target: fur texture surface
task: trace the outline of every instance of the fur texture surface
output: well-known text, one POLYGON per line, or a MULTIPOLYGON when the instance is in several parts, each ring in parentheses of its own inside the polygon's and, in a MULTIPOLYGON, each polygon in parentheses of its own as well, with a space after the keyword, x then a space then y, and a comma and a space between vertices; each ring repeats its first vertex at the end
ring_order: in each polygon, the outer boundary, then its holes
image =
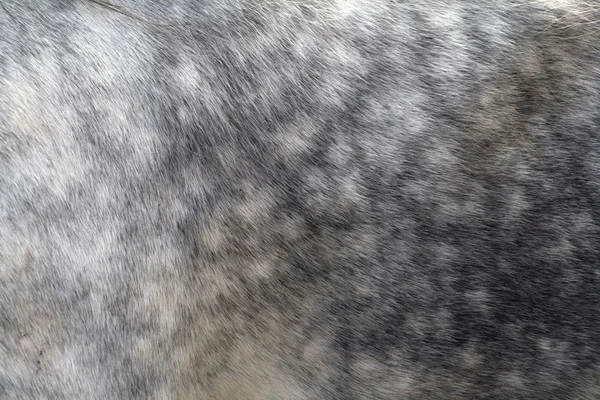
POLYGON ((399 400, 600 400, 600 8, 593 1, 563 0, 163 0, 0 0, 0 399, 399 400))

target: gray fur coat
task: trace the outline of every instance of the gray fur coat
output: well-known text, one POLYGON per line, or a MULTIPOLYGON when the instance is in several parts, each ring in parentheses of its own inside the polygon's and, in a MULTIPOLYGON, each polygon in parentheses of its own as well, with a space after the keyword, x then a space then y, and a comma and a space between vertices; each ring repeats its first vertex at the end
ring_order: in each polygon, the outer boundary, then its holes
POLYGON ((307 400, 600 400, 600 4, 577 0, 111 0, 0 0, 0 399, 307 400))

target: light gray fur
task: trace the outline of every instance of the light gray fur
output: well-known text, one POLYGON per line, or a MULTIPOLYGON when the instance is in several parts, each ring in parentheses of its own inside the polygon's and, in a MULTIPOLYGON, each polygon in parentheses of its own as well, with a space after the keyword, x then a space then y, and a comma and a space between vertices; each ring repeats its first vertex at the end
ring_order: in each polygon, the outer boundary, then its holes
POLYGON ((0 0, 0 399, 399 400, 600 400, 600 7, 590 0, 116 0, 112 3, 87 0, 0 0))

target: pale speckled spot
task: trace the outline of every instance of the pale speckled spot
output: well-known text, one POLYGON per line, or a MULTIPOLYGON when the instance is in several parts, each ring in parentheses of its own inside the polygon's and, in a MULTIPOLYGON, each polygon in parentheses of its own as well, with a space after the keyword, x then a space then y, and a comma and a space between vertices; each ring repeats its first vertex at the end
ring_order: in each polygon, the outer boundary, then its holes
POLYGON ((337 186, 341 196, 341 202, 343 206, 350 206, 359 204, 364 201, 364 197, 361 192, 361 188, 358 174, 354 174, 341 178, 337 186))
POLYGON ((19 240, 7 234, 9 226, 4 227, 0 225, 0 235, 4 238, 0 243, 0 261, 2 276, 2 280, 4 284, 12 280, 19 280, 22 273, 26 273, 31 267, 37 256, 35 249, 37 244, 33 237, 26 240, 19 240))
MULTIPOLYGON (((459 27, 462 25, 462 16, 459 9, 455 6, 451 6, 441 3, 432 11, 428 19, 432 26, 437 29, 441 29, 445 34, 453 34, 460 33, 459 27)), ((464 40, 458 40, 452 44, 456 44, 464 43, 464 40)))
POLYGON ((522 340, 524 328, 523 324, 519 322, 520 323, 513 323, 505 324, 502 328, 502 329, 507 336, 511 338, 511 340, 518 341, 522 340))
POLYGON ((153 344, 148 338, 142 337, 136 337, 132 346, 131 352, 132 356, 143 360, 145 354, 151 352, 156 350, 153 348, 153 344))
POLYGON ((540 6, 554 10, 567 11, 574 13, 578 13, 584 10, 591 8, 592 4, 591 3, 577 0, 536 0, 532 3, 540 6))
POLYGON ((352 148, 345 137, 340 137, 332 144, 330 146, 328 150, 328 154, 329 158, 333 164, 338 165, 347 165, 352 159, 354 152, 352 148))
POLYGON ((219 252, 221 249, 224 243, 226 243, 225 238, 223 231, 225 228, 225 226, 217 222, 213 222, 202 228, 199 238, 202 245, 203 250, 207 250, 213 252, 219 252))
POLYGON ((235 208, 234 213, 247 221, 247 222, 252 223, 260 220, 269 214, 274 204, 273 198, 266 188, 255 188, 248 186, 243 189, 244 195, 237 203, 235 208))
POLYGON ((519 181, 527 182, 531 180, 533 176, 533 172, 531 168, 526 164, 522 161, 518 161, 514 162, 515 158, 517 159, 520 157, 515 157, 514 153, 512 155, 507 153, 508 154, 504 155, 507 165, 510 165, 510 170, 519 181))
POLYGON ((470 291, 465 295, 473 308, 483 313, 489 312, 489 300, 490 300, 488 292, 484 289, 480 289, 476 290, 470 291))
POLYGON ((179 55, 180 60, 176 69, 170 73, 175 84, 183 93, 187 93, 192 101, 182 104, 178 104, 177 112, 181 122, 185 124, 190 124, 197 123, 198 116, 197 111, 193 106, 196 103, 201 104, 202 108, 207 111, 223 124, 228 124, 220 116, 225 105, 226 98, 220 77, 217 74, 211 67, 203 55, 196 55, 192 58, 184 52, 179 55), (200 72, 197 65, 204 65, 204 69, 200 72))
POLYGON ((42 145, 49 145, 55 140, 61 140, 68 145, 73 134, 70 124, 73 114, 67 110, 67 114, 59 113, 56 107, 59 103, 58 89, 60 85, 59 78, 59 67, 54 56, 49 53, 42 53, 38 58, 31 60, 30 71, 21 68, 12 70, 5 82, 6 87, 7 99, 10 103, 9 114, 9 120, 14 130, 18 131, 20 135, 27 137, 23 141, 30 144, 38 143, 42 145), (51 128, 60 129, 61 135, 51 135, 51 128))
POLYGON ((284 238, 292 242, 299 239, 303 233, 303 230, 305 222, 302 218, 286 215, 279 215, 277 221, 276 231, 284 238))
POLYGON ((280 150, 280 154, 286 157, 295 157, 303 154, 313 148, 314 146, 313 142, 316 137, 318 130, 313 121, 307 116, 306 117, 297 119, 280 127, 276 134, 274 136, 280 150))
POLYGON ((507 216, 510 222, 514 221, 518 218, 528 209, 530 205, 528 201, 525 197, 525 195, 521 189, 516 188, 507 194, 507 201, 508 211, 507 216))
POLYGON ((240 289, 241 289, 240 282, 236 281, 234 277, 216 269, 208 269, 204 270, 200 278, 198 290, 201 293, 202 297, 207 304, 212 304, 221 296, 228 296, 240 289))
POLYGON ((574 352, 572 351, 568 342, 549 338, 543 338, 538 341, 538 349, 541 350, 544 357, 546 365, 552 366, 561 370, 574 366, 573 357, 574 352))
POLYGON ((86 277, 95 280, 99 283, 106 282, 110 279, 112 271, 105 266, 112 264, 108 260, 112 257, 122 244, 118 235, 118 229, 119 223, 115 221, 114 229, 107 228, 95 230, 95 226, 91 225, 77 232, 79 236, 78 246, 73 247, 67 238, 74 232, 64 230, 57 227, 52 229, 55 238, 63 240, 57 240, 56 250, 61 252, 66 258, 74 261, 74 264, 78 266, 77 271, 69 270, 66 272, 71 273, 75 272, 84 273, 86 277))
POLYGON ((165 337, 171 336, 176 330, 178 326, 180 316, 179 311, 182 305, 185 304, 187 295, 185 287, 174 279, 172 280, 166 280, 147 283, 143 289, 141 303, 144 308, 151 310, 155 313, 155 324, 156 333, 165 337))
POLYGON ((193 96, 197 95, 197 92, 200 87, 199 86, 203 84, 202 77, 199 72, 196 64, 190 59, 182 55, 182 58, 179 62, 176 70, 174 70, 172 74, 178 85, 181 89, 185 89, 190 91, 193 96))
POLYGON ((477 346, 475 342, 471 342, 467 345, 466 349, 461 352, 461 357, 464 367, 470 369, 475 368, 481 365, 484 361, 484 356, 477 351, 477 346))
POLYGON ((461 163, 457 156, 454 154, 452 146, 444 142, 438 141, 430 148, 426 150, 425 155, 431 166, 436 172, 442 169, 453 168, 451 167, 459 166, 461 163))
POLYGON ((574 250, 576 250, 575 246, 572 244, 568 237, 562 235, 558 240, 542 250, 548 255, 555 259, 559 260, 571 257, 574 250))
POLYGON ((31 71, 13 70, 5 85, 6 96, 10 103, 8 118, 9 126, 15 134, 2 138, 4 147, 12 141, 15 148, 23 147, 26 151, 13 161, 14 171, 19 175, 18 186, 44 187, 50 189, 51 193, 64 198, 70 183, 82 177, 82 161, 75 147, 75 140, 72 127, 76 118, 70 109, 63 110, 58 94, 58 67, 54 58, 50 55, 44 53, 30 64, 31 71), (54 135, 53 131, 59 131, 62 135, 54 135))
POLYGON ((97 380, 104 378, 95 370, 93 364, 88 368, 82 368, 81 361, 89 356, 90 349, 83 346, 69 346, 61 349, 60 354, 56 354, 52 357, 48 357, 48 368, 53 372, 51 372, 58 380, 57 384, 64 389, 62 395, 72 397, 84 396, 88 398, 97 398, 103 394, 104 390, 102 387, 98 387, 97 380))
MULTIPOLYGON (((429 19, 432 29, 442 35, 441 46, 453 48, 453 52, 448 52, 440 51, 440 57, 434 61, 432 66, 436 75, 445 77, 448 82, 443 90, 454 91, 457 86, 449 84, 456 82, 460 79, 464 79, 464 73, 469 62, 468 48, 465 44, 465 32, 458 27, 463 25, 460 9, 454 5, 445 7, 440 5, 436 12, 432 12, 429 19)), ((461 96, 458 92, 453 94, 457 96, 461 96)))
POLYGON ((277 268, 278 264, 278 260, 273 258, 263 257, 250 263, 248 267, 248 273, 253 280, 260 280, 269 278, 272 274, 277 268))
POLYGON ((342 19, 343 20, 360 20, 361 24, 357 24, 357 28, 365 29, 368 27, 375 26, 381 18, 385 16, 385 10, 387 6, 386 1, 376 0, 330 0, 331 7, 327 9, 326 18, 334 20, 342 19))
POLYGON ((382 363, 376 359, 364 356, 362 356, 352 364, 352 371, 369 384, 364 388, 359 386, 353 389, 358 393, 370 396, 374 394, 364 391, 366 387, 371 388, 376 391, 376 396, 384 398, 399 398, 410 395, 414 386, 418 382, 413 372, 406 368, 398 366, 392 370, 385 370, 392 375, 382 376, 382 363))
POLYGON ((434 250, 436 258, 436 265, 445 265, 453 261, 460 256, 459 249, 455 246, 443 243, 438 245, 434 246, 434 250))
POLYGON ((328 350, 331 345, 330 337, 330 333, 317 336, 312 340, 303 348, 302 355, 303 363, 316 369, 320 372, 318 378, 326 382, 329 377, 328 374, 330 366, 327 362, 328 350))
POLYGON ((546 338, 543 338, 538 341, 538 347, 543 351, 548 352, 546 351, 551 351, 552 347, 552 342, 550 339, 546 338))
POLYGON ((429 324, 428 326, 427 316, 413 313, 407 316, 405 321, 405 325, 407 329, 407 332, 411 332, 411 334, 418 336, 423 336, 430 328, 429 324))
POLYGON ((521 372, 517 370, 514 370, 510 372, 501 373, 498 378, 499 382, 501 386, 513 389, 523 389, 527 383, 526 379, 521 372))

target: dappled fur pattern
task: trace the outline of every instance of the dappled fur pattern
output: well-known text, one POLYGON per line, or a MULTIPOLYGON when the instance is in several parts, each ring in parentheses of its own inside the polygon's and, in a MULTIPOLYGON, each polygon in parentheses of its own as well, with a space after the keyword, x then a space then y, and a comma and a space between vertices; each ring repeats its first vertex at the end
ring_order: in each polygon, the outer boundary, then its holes
POLYGON ((600 400, 600 10, 593 1, 559 0, 116 0, 112 3, 87 0, 0 0, 0 399, 166 399, 271 400, 346 399, 443 400, 463 399, 600 400))

